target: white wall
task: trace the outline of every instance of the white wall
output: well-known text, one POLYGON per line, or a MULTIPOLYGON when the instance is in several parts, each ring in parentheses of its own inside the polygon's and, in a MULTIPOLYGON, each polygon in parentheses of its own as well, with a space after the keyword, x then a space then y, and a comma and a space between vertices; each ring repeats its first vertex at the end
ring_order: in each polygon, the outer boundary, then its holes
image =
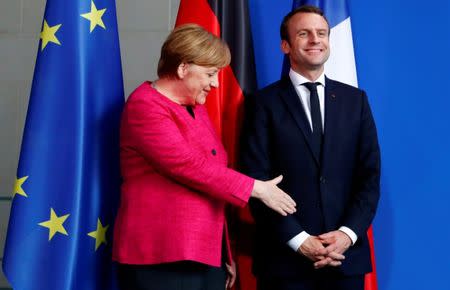
MULTIPOLYGON (((20 146, 36 56, 42 19, 46 0, 0 0, 0 254, 0 259, 3 255, 3 250, 9 214, 11 192, 14 183, 20 146)), ((118 0, 117 5, 117 10, 120 35, 122 62, 126 96, 144 80, 153 80, 156 76, 156 68, 160 46, 174 24, 180 0, 118 0)), ((0 272, 0 289, 9 286, 2 272, 0 272)))

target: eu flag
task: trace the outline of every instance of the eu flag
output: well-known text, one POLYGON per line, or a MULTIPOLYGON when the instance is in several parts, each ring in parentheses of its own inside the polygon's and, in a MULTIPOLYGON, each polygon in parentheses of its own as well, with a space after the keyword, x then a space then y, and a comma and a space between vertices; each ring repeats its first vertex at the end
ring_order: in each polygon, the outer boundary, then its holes
POLYGON ((114 289, 111 259, 111 232, 120 190, 119 151, 119 121, 124 98, 115 4, 113 0, 83 0, 75 1, 47 0, 40 38, 36 63, 14 192, 3 263, 4 273, 15 290, 114 289))

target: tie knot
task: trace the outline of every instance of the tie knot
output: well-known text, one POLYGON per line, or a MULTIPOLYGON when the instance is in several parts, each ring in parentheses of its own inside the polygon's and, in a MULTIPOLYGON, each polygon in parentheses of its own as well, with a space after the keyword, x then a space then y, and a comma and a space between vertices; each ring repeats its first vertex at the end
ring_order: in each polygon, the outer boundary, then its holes
POLYGON ((313 91, 317 91, 317 86, 321 84, 318 82, 307 82, 302 84, 303 85, 311 92, 313 91))

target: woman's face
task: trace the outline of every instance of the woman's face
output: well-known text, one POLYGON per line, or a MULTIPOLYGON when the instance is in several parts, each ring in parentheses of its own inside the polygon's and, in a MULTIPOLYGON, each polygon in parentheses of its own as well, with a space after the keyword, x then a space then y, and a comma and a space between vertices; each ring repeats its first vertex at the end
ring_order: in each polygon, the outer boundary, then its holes
POLYGON ((193 64, 182 64, 180 66, 183 71, 181 80, 182 79, 185 89, 185 93, 187 105, 194 105, 198 104, 202 105, 206 102, 206 98, 212 87, 217 88, 219 84, 218 81, 218 75, 219 69, 215 67, 206 67, 193 64))

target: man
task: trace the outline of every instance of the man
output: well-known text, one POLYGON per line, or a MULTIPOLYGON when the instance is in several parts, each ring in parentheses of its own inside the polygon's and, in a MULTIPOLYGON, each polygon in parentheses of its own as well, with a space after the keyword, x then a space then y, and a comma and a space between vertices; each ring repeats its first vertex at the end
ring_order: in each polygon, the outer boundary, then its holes
POLYGON ((258 280, 258 290, 300 290, 307 289, 364 290, 364 274, 371 271, 370 251, 366 232, 374 217, 379 197, 380 156, 375 125, 365 92, 345 84, 327 78, 324 74, 324 64, 330 55, 329 40, 329 25, 321 10, 312 6, 301 6, 284 17, 280 30, 282 51, 288 55, 291 67, 289 76, 266 87, 255 96, 247 98, 241 159, 244 172, 256 178, 268 180, 280 174, 284 176, 281 188, 292 195, 297 204, 297 213, 283 218, 270 211, 257 201, 250 203, 251 210, 256 222, 255 252, 253 270, 258 280))

